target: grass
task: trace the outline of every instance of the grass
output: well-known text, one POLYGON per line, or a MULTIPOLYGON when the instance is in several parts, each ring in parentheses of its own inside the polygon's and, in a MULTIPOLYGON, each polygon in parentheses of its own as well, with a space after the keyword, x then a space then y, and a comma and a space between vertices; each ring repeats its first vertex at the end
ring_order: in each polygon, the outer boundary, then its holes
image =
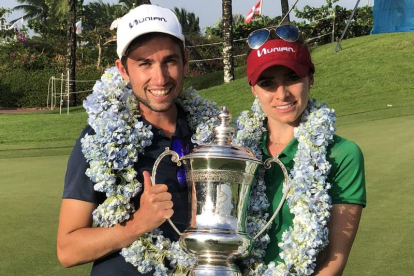
MULTIPOLYGON (((363 150, 366 163, 366 175, 368 203, 364 211, 358 234, 344 275, 349 276, 371 275, 376 276, 401 275, 411 275, 414 268, 414 259, 412 252, 414 245, 414 222, 412 202, 414 179, 412 171, 414 142, 411 138, 414 134, 414 115, 409 116, 339 126, 338 134, 357 142, 363 150)), ((68 155, 62 156, 53 156, 0 159, 0 178, 1 226, 0 242, 2 249, 0 256, 0 270, 2 275, 14 276, 27 275, 51 276, 60 275, 88 275, 91 264, 68 269, 62 268, 56 258, 55 240, 58 221, 58 215, 66 164, 68 155)))
MULTIPOLYGON (((333 54, 334 44, 321 46, 313 51, 313 58, 317 69, 312 96, 329 104, 336 109, 338 116, 338 134, 358 143, 365 154, 368 204, 364 211, 358 234, 344 275, 350 276, 357 275, 412 275, 414 260, 412 253, 414 245, 413 231, 414 223, 412 201, 414 178, 412 171, 414 144, 413 138, 414 132, 414 80, 409 73, 412 69, 412 50, 414 45, 414 33, 399 33, 368 36, 344 41, 340 52, 333 54)), ((1 246, 0 261, 0 275, 88 275, 90 264, 64 270, 57 261, 55 243, 59 209, 68 155, 87 119, 86 115, 81 107, 71 109, 69 117, 64 109, 61 116, 57 111, 23 114, 0 114, 0 121, 0 221, 0 242, 1 246)), ((230 84, 222 84, 222 72, 217 72, 185 80, 185 86, 192 85, 198 89, 205 88, 199 93, 223 105, 227 105, 235 118, 241 110, 249 108, 253 100, 244 73, 245 68, 241 67, 236 70, 236 80, 230 84)))
POLYGON ((414 268, 414 258, 412 252, 414 248, 414 222, 412 200, 414 189, 414 174, 412 173, 414 142, 412 138, 414 134, 414 115, 402 117, 392 118, 340 126, 337 133, 353 140, 360 146, 364 154, 365 160, 367 191, 367 206, 364 210, 358 233, 344 275, 368 275, 372 276, 389 275, 411 275, 414 268))
POLYGON ((80 132, 85 125, 87 117, 82 107, 71 109, 71 113, 68 117, 65 113, 59 116, 57 111, 50 111, 35 113, 13 114, 1 114, 0 117, 0 148, 0 158, 5 158, 31 156, 54 155, 68 154, 73 146, 80 132))
MULTIPOLYGON (((311 96, 334 107, 341 121, 347 122, 349 120, 358 121, 358 117, 366 117, 368 113, 381 110, 381 116, 390 117, 405 115, 414 114, 414 80, 411 76, 413 58, 412 49, 414 49, 414 32, 409 33, 397 33, 366 36, 343 41, 341 51, 334 53, 335 44, 324 45, 315 49, 312 54, 316 69, 314 87, 311 92, 311 96)), ((234 117, 241 111, 250 108, 253 98, 245 77, 237 79, 232 83, 213 87, 200 91, 201 94, 223 105, 227 105, 234 117)))
POLYGON ((64 179, 68 155, 39 157, 0 159, 0 203, 1 209, 0 218, 2 222, 0 226, 0 243, 1 247, 0 258, 0 274, 10 276, 33 275, 45 276, 82 275, 88 275, 89 265, 78 267, 69 270, 63 269, 56 258, 56 236, 58 224, 58 219, 64 179))
MULTIPOLYGON (((336 110, 338 117, 338 125, 414 114, 414 79, 406 72, 411 72, 412 62, 412 49, 414 49, 414 32, 407 32, 366 36, 343 41, 341 51, 333 53, 336 44, 329 44, 316 48, 313 52, 313 59, 316 65, 315 85, 311 92, 311 96, 328 103, 336 110)), ((49 111, 36 114, 0 115, 0 149, 0 158, 6 158, 30 156, 68 154, 81 129, 86 125, 86 115, 82 107, 71 109, 70 115, 66 116, 66 108, 61 116, 57 116, 58 111, 49 111)), ((200 94, 216 102, 220 105, 226 105, 235 118, 241 111, 250 108, 253 98, 245 76, 245 67, 240 67, 235 70, 236 81, 228 84, 223 84, 223 72, 214 72, 185 80, 185 87, 192 86, 200 90, 200 94)))

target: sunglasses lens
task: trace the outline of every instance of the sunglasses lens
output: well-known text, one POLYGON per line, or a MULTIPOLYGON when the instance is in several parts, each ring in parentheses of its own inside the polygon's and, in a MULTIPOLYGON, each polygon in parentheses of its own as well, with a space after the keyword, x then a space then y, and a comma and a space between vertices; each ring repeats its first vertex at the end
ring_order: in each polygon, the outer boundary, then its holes
POLYGON ((276 30, 276 34, 282 39, 289 42, 296 42, 299 38, 299 31, 297 27, 292 25, 281 25, 283 26, 279 26, 276 30))
POLYGON ((259 29, 261 30, 257 30, 251 33, 248 38, 248 44, 251 49, 257 49, 259 48, 265 43, 269 36, 270 32, 269 30, 265 29, 259 29))

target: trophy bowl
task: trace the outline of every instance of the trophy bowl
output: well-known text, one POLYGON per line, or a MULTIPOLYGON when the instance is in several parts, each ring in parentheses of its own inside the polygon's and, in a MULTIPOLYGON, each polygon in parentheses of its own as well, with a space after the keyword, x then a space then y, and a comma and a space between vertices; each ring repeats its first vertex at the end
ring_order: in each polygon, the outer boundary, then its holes
POLYGON ((190 154, 181 158, 187 173, 187 181, 189 186, 190 218, 190 224, 180 239, 180 245, 189 252, 195 254, 198 260, 197 265, 192 271, 192 275, 240 275, 239 269, 232 262, 235 258, 246 257, 241 254, 246 251, 240 249, 252 246, 252 239, 246 232, 246 218, 249 196, 255 173, 261 162, 253 157, 249 151, 244 151, 239 148, 215 145, 216 146, 202 146, 197 148, 190 154))
MULTIPOLYGON (((266 166, 268 160, 264 163, 257 159, 249 149, 231 146, 233 129, 229 124, 232 117, 224 106, 219 115, 220 125, 215 128, 215 137, 213 145, 201 145, 193 149, 191 153, 180 158, 177 153, 168 149, 156 160, 153 170, 153 184, 155 181, 156 169, 161 159, 168 155, 173 155, 172 159, 179 166, 184 165, 189 191, 190 222, 184 233, 180 233, 170 219, 170 224, 180 235, 179 243, 182 248, 197 257, 197 263, 190 273, 197 276, 217 275, 222 276, 242 276, 239 268, 233 263, 235 259, 246 257, 253 244, 253 240, 257 237, 268 227, 269 223, 253 238, 248 235, 246 229, 246 221, 248 204, 250 193, 257 169, 262 165, 266 166)), ((276 157, 268 162, 278 161, 276 157)))

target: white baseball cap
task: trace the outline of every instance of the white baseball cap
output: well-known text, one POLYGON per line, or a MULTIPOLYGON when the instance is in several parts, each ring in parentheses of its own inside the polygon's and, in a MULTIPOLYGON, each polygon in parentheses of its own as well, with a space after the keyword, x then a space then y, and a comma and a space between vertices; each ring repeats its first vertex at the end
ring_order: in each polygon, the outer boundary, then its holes
POLYGON ((142 35, 149 33, 158 32, 168 34, 178 38, 184 43, 185 39, 182 32, 182 28, 175 14, 171 10, 154 5, 141 5, 132 10, 120 19, 117 29, 117 53, 120 59, 122 58, 131 42, 136 38, 142 35))

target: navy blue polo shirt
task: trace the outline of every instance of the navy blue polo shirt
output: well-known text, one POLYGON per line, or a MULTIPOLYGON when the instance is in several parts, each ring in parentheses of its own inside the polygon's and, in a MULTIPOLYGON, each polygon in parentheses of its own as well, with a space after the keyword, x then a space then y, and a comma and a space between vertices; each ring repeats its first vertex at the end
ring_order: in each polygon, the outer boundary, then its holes
MULTIPOLYGON (((89 166, 81 150, 81 144, 80 140, 87 134, 94 134, 93 129, 88 125, 82 132, 76 143, 69 159, 67 169, 63 194, 63 199, 68 198, 101 204, 106 198, 104 193, 94 191, 93 187, 94 183, 85 175, 85 171, 89 166)), ((182 140, 184 146, 191 150, 193 146, 191 139, 192 134, 187 121, 186 115, 182 109, 178 107, 177 120, 175 133, 171 139, 164 135, 163 131, 152 126, 153 137, 151 145, 145 148, 144 154, 139 154, 138 161, 133 165, 137 173, 137 179, 143 184, 143 171, 149 171, 152 175, 152 169, 156 159, 164 151, 166 147, 172 148, 172 140, 177 139, 182 140)), ((177 178, 177 166, 168 156, 163 158, 158 167, 156 177, 156 182, 166 184, 172 196, 174 214, 171 219, 180 231, 184 231, 189 222, 188 201, 188 192, 187 187, 179 185, 177 178)), ((125 261, 118 251, 112 254, 95 261, 91 272, 91 276, 113 276, 121 275, 125 276, 136 275, 141 275, 133 265, 125 261)), ((171 241, 177 241, 179 236, 167 221, 159 227, 171 241)), ((136 197, 132 199, 137 210, 139 207, 141 192, 136 197)), ((143 119, 144 124, 150 124, 143 119)), ((145 275, 152 275, 151 272, 145 275)))

